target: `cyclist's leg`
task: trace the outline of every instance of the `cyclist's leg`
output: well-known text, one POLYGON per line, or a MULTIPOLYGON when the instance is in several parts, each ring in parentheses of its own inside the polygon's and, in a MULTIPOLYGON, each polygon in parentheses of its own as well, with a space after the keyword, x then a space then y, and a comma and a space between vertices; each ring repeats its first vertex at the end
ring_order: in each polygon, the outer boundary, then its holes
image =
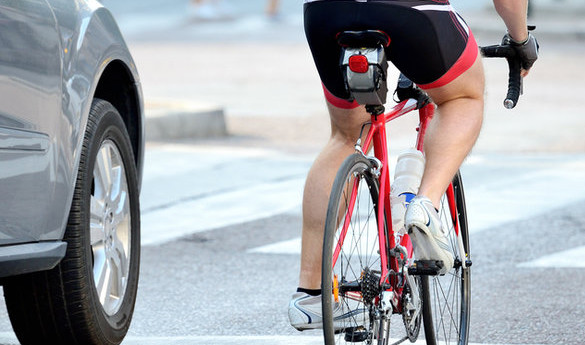
POLYGON ((483 116, 483 92, 484 78, 481 58, 477 55, 470 68, 448 83, 434 88, 427 88, 427 92, 438 106, 437 114, 430 123, 425 140, 424 148, 426 159, 425 169, 417 197, 411 201, 405 215, 405 224, 410 234, 414 244, 415 254, 418 260, 443 262, 437 269, 439 274, 446 274, 454 265, 454 254, 449 244, 437 212, 440 208, 440 200, 465 158, 472 148, 480 132, 483 116))
MULTIPOLYGON (((330 192, 335 176, 342 162, 353 151, 362 123, 370 119, 363 107, 358 107, 353 103, 346 100, 350 98, 347 93, 339 69, 339 63, 341 48, 336 41, 336 33, 345 30, 346 21, 343 16, 355 13, 353 6, 360 4, 347 1, 335 2, 335 8, 340 5, 340 12, 333 16, 330 11, 330 2, 317 2, 304 4, 305 26, 308 42, 316 62, 323 83, 327 85, 325 92, 331 121, 331 137, 316 159, 307 177, 303 201, 303 216, 301 262, 299 287, 308 290, 321 290, 321 280, 322 252, 325 221, 330 192), (324 30, 323 19, 337 18, 337 23, 330 23, 328 30, 324 30)), ((310 299, 306 297, 319 291, 299 291, 289 303, 289 317, 292 325, 299 329, 311 328, 311 324, 321 317, 320 299, 310 299), (304 303, 297 302, 302 297, 304 303)))
POLYGON ((363 123, 369 121, 370 116, 363 107, 358 107, 349 109, 335 106, 329 102, 327 102, 331 123, 331 137, 314 162, 308 174, 304 190, 303 203, 302 243, 300 276, 299 281, 299 287, 307 289, 321 289, 321 267, 324 225, 331 187, 339 166, 347 156, 354 152, 354 146, 359 135, 363 123))
MULTIPOLYGON (((302 235, 301 262, 299 282, 299 288, 309 290, 321 290, 321 282, 322 252, 326 214, 332 185, 338 170, 345 158, 355 151, 354 146, 364 122, 368 121, 370 117, 363 107, 339 107, 327 102, 331 125, 331 133, 330 138, 315 160, 307 176, 303 198, 303 212, 302 235)), ((289 305, 289 318, 292 325, 299 330, 315 328, 322 324, 321 307, 321 297, 313 297, 301 291, 294 294, 289 305)))
POLYGON ((481 59, 479 55, 472 67, 448 84, 444 86, 426 90, 438 107, 437 116, 432 120, 425 138, 424 148, 426 157, 426 163, 425 172, 422 179, 419 194, 428 197, 436 208, 438 208, 440 199, 465 158, 472 148, 479 134, 483 118, 484 77, 481 59))

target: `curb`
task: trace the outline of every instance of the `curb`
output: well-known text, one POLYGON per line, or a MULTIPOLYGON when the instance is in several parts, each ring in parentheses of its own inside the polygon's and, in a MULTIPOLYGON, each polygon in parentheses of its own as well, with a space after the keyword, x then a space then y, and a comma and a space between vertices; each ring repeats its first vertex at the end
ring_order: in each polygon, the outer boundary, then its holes
POLYGON ((196 139, 223 136, 227 136, 227 131, 224 110, 220 107, 213 105, 201 103, 181 101, 159 100, 157 101, 145 101, 145 133, 146 141, 160 141, 191 138, 196 139))

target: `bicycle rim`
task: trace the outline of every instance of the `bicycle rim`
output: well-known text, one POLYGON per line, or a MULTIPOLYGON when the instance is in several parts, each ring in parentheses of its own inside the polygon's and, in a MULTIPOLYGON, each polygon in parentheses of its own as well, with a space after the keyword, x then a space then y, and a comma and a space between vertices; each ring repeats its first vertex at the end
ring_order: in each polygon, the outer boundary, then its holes
POLYGON ((380 271, 381 265, 379 251, 378 233, 376 217, 378 192, 378 182, 369 174, 370 162, 360 155, 356 154, 347 158, 342 165, 334 182, 329 204, 325 229, 322 275, 323 320, 325 344, 329 345, 373 341, 378 328, 370 317, 370 306, 380 288, 380 271))
MULTIPOLYGON (((423 302, 423 321, 426 339, 428 345, 443 344, 449 344, 466 345, 468 341, 471 284, 470 279, 470 266, 464 269, 457 263, 466 260, 459 255, 457 239, 447 199, 444 195, 442 199, 439 213, 444 227, 449 230, 448 235, 453 253, 457 253, 455 267, 443 276, 422 276, 423 302)), ((457 211, 463 243, 466 253, 469 254, 469 240, 466 216, 464 193, 460 174, 458 172, 453 181, 457 211)))

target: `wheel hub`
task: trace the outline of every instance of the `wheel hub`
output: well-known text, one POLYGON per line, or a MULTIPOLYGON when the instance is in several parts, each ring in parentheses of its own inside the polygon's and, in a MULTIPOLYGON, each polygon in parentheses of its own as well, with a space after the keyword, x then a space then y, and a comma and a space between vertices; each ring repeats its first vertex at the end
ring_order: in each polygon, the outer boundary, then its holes
POLYGON ((105 208, 104 223, 103 221, 104 228, 105 248, 107 253, 112 250, 114 242, 116 227, 114 223, 114 215, 109 206, 107 204, 105 208))
POLYGON ((128 185, 124 175, 124 168, 121 155, 114 143, 108 140, 102 144, 97 156, 93 174, 94 190, 91 197, 94 219, 89 222, 94 224, 91 233, 91 240, 94 262, 93 272, 96 289, 101 303, 107 315, 114 315, 121 307, 128 281, 131 248, 130 241, 130 227, 131 221, 130 206, 128 198, 128 185))

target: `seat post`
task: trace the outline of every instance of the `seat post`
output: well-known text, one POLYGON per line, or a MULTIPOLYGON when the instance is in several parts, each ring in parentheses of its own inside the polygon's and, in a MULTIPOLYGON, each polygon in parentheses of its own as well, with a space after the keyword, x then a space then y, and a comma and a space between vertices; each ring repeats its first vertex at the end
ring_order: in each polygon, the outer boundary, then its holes
POLYGON ((365 107, 367 112, 374 116, 377 116, 382 114, 385 112, 385 108, 384 105, 366 105, 365 107))

